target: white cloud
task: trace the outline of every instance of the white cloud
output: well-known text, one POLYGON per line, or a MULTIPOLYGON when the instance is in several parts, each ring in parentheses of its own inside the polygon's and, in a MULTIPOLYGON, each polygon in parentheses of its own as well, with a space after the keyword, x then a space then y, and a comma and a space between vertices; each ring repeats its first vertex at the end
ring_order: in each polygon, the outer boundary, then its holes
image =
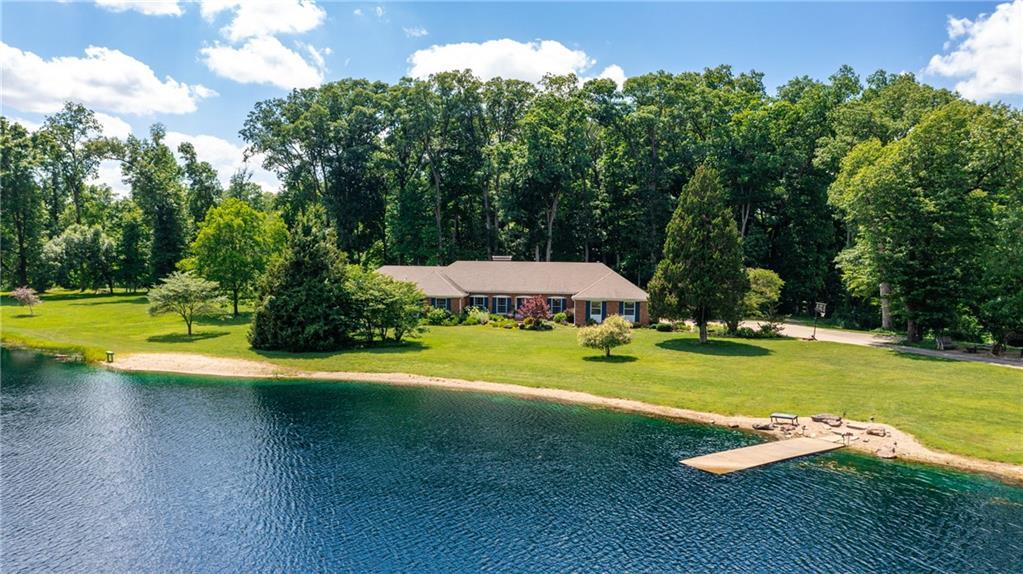
POLYGON ((138 115, 158 113, 177 114, 194 112, 200 99, 212 97, 217 93, 203 86, 179 82, 168 76, 161 81, 148 65, 117 50, 102 47, 90 46, 85 50, 85 57, 57 57, 45 60, 34 53, 21 50, 0 41, 0 66, 4 71, 3 85, 0 96, 4 105, 28 112, 51 113, 60 109, 67 100, 77 101, 91 108, 138 115))
POLYGON ((121 12, 132 10, 151 16, 181 16, 184 12, 177 0, 96 0, 96 4, 101 7, 114 12, 121 12))
POLYGON ((250 39, 239 48, 217 44, 211 47, 202 48, 200 52, 208 68, 216 74, 241 83, 271 84, 286 89, 318 86, 323 80, 323 69, 310 64, 298 53, 286 47, 273 36, 265 36, 250 39))
POLYGON ((385 9, 381 6, 379 5, 374 8, 375 15, 379 18, 383 18, 385 15, 385 9))
POLYGON ((221 33, 233 43, 249 38, 285 33, 297 34, 307 32, 319 26, 325 18, 325 12, 311 0, 276 0, 272 2, 264 1, 220 0, 202 0, 200 9, 201 15, 208 21, 212 21, 220 12, 233 11, 234 15, 229 24, 221 29, 221 33))
POLYGON ((360 17, 364 15, 364 13, 361 8, 357 8, 353 10, 353 15, 360 17))
POLYGON ((428 35, 428 30, 421 26, 414 26, 412 27, 403 27, 403 31, 407 37, 414 38, 424 37, 428 35))
POLYGON ((42 123, 38 121, 29 120, 24 118, 18 117, 8 117, 9 121, 13 123, 18 123, 27 130, 31 132, 35 132, 37 130, 41 127, 42 123))
POLYGON ((114 160, 105 160, 100 162, 97 171, 97 175, 90 181, 95 184, 103 184, 109 186, 115 195, 121 197, 127 197, 130 193, 130 187, 123 182, 122 175, 121 162, 114 160))
POLYGON ((1023 0, 997 5, 993 15, 982 14, 972 21, 966 18, 960 19, 949 17, 947 27, 949 39, 944 49, 950 53, 933 55, 925 71, 930 74, 962 79, 956 83, 955 89, 965 97, 977 100, 990 100, 999 96, 1023 94, 1023 0))
POLYGON ((219 179, 224 186, 228 185, 230 177, 239 169, 247 166, 252 172, 252 181, 259 184, 267 191, 278 191, 280 184, 275 175, 261 167, 262 156, 253 156, 246 162, 244 158, 244 147, 215 136, 202 134, 196 135, 185 134, 180 132, 167 131, 164 143, 176 151, 178 146, 185 141, 191 142, 195 148, 197 156, 200 160, 209 162, 217 171, 219 179))
MULTIPOLYGON (((540 40, 532 42, 519 42, 508 38, 477 43, 469 42, 434 46, 414 52, 408 59, 410 66, 408 74, 413 77, 422 78, 444 71, 470 69, 483 80, 499 77, 510 79, 518 79, 535 83, 548 74, 562 75, 572 73, 585 80, 585 73, 595 65, 596 61, 581 50, 572 50, 557 41, 549 40, 540 40)), ((609 77, 621 84, 626 76, 620 66, 612 65, 605 68, 598 77, 609 77)))
POLYGON ((99 112, 95 112, 95 116, 101 126, 101 133, 106 137, 121 139, 126 139, 132 132, 132 126, 120 118, 99 112))
POLYGON ((605 78, 613 80, 621 89, 625 81, 626 77, 624 70, 618 65, 610 65, 603 70, 597 77, 597 79, 603 79, 605 78))

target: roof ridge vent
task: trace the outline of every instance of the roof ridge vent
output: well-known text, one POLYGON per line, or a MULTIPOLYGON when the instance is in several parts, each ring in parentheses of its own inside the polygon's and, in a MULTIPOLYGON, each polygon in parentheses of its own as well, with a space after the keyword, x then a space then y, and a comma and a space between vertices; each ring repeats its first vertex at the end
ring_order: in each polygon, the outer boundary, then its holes
POLYGON ((491 257, 491 261, 512 261, 512 256, 510 255, 494 255, 491 257))

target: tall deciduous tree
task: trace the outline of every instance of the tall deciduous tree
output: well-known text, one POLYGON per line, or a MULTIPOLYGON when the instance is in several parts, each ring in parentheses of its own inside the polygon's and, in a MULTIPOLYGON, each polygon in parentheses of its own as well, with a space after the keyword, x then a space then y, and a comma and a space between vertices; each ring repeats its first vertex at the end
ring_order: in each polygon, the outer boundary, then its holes
POLYGON ((0 258, 2 265, 3 284, 10 286, 40 285, 43 274, 41 263, 44 218, 42 192, 35 179, 35 172, 40 160, 39 154, 28 131, 19 124, 10 122, 4 117, 0 117, 0 216, 0 240, 4 246, 0 258))
POLYGON ((231 297, 234 317, 238 315, 238 304, 240 296, 253 288, 257 279, 265 270, 270 261, 279 255, 285 244, 287 235, 283 222, 274 214, 265 214, 257 211, 241 200, 230 198, 209 210, 191 247, 196 269, 201 276, 217 282, 231 297))
POLYGON ((717 179, 716 170, 702 165, 683 189, 673 216, 666 231, 664 254, 649 285, 652 313, 657 316, 672 319, 692 318, 699 326, 701 343, 707 342, 707 323, 713 318, 729 318, 736 313, 748 287, 736 223, 727 205, 727 196, 717 179))
POLYGON ((181 180, 182 172, 171 149, 164 142, 165 131, 162 125, 156 124, 151 128, 149 139, 141 139, 130 136, 126 145, 124 161, 122 167, 125 180, 131 187, 132 197, 145 215, 152 231, 150 262, 152 279, 157 280, 174 271, 178 262, 182 259, 186 246, 187 228, 184 187, 181 180))
POLYGON ((188 182, 186 203, 193 223, 197 225, 203 221, 208 210, 219 202, 223 194, 223 190, 218 178, 216 170, 208 162, 199 160, 194 145, 190 142, 182 142, 177 149, 183 160, 183 171, 188 182))
POLYGON ((78 103, 67 102, 62 110, 46 118, 42 131, 48 143, 48 151, 51 156, 51 165, 54 170, 54 184, 61 186, 66 194, 70 195, 74 211, 74 222, 79 224, 83 223, 84 194, 86 182, 95 175, 100 161, 106 149, 101 133, 101 125, 92 111, 78 103))

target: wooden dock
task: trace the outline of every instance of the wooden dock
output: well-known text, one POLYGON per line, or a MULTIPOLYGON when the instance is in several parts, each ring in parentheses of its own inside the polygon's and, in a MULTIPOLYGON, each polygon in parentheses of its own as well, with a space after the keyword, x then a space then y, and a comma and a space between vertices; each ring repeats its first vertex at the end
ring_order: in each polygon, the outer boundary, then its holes
POLYGON ((842 448, 844 444, 820 439, 803 437, 771 442, 704 455, 682 460, 681 463, 710 473, 721 475, 808 455, 823 453, 842 448))

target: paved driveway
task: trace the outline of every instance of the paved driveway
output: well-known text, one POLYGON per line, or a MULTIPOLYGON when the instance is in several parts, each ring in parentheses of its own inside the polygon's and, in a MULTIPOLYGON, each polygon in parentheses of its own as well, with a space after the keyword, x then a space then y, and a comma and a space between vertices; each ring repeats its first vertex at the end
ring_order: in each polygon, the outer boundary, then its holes
MULTIPOLYGON (((1017 358, 995 357, 985 354, 970 354, 960 351, 939 351, 895 344, 893 337, 859 331, 849 331, 817 327, 816 334, 816 340, 864 346, 880 347, 902 352, 947 359, 986 363, 1014 368, 1023 369, 1023 361, 1017 358)), ((787 336, 798 338, 809 338, 813 333, 813 327, 800 324, 784 323, 783 334, 787 336)), ((749 322, 748 325, 755 327, 758 322, 749 322)))

